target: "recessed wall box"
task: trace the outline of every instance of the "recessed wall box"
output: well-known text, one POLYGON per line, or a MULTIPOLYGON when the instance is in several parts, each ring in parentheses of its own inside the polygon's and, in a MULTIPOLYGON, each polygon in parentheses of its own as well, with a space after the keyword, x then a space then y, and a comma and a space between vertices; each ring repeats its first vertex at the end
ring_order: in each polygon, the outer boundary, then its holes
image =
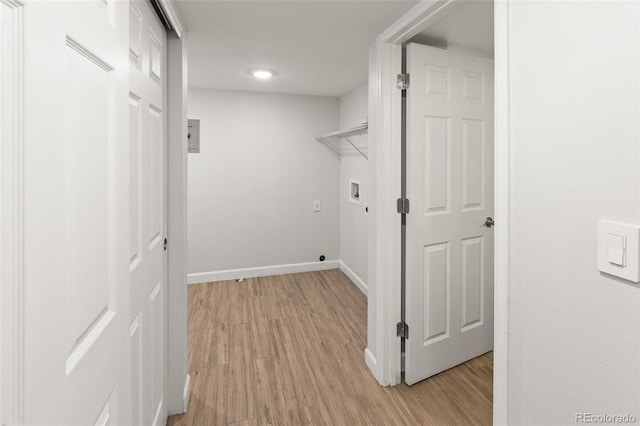
POLYGON ((350 197, 350 201, 356 204, 361 205, 361 195, 360 191, 361 187, 360 185, 360 181, 355 179, 350 179, 349 191, 350 197))
POLYGON ((200 153, 200 119, 188 119, 188 153, 200 153))

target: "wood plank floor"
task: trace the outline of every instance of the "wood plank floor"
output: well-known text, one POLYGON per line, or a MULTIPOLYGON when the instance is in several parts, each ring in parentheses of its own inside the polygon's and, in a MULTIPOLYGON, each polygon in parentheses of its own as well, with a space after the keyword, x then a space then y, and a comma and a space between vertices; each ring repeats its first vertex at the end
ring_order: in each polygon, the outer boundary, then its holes
POLYGON ((366 299, 340 270, 325 271, 249 279, 241 283, 231 281, 189 285, 188 319, 191 396, 187 414, 169 417, 168 425, 262 425, 266 424, 383 425, 489 425, 492 421, 492 353, 484 355, 413 386, 380 387, 365 365, 363 352, 366 346, 366 299))

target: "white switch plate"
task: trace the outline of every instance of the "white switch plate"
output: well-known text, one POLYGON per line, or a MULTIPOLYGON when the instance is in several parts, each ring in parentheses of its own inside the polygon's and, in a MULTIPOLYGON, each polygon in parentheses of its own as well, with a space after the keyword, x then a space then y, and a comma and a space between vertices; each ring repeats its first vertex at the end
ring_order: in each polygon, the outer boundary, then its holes
POLYGON ((319 200, 314 200, 313 205, 314 212, 320 212, 321 210, 321 201, 319 200))
POLYGON ((636 283, 640 281, 639 265, 640 259, 640 226, 623 224, 600 220, 598 226, 598 250, 597 257, 598 269, 602 272, 622 278, 636 283))

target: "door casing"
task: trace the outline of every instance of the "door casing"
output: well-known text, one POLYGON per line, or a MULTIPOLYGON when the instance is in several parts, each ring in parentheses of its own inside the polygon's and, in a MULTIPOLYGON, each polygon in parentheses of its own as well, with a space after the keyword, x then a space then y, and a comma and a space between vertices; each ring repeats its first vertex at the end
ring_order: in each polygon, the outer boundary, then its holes
POLYGON ((23 106, 24 102, 23 83, 24 20, 23 13, 24 4, 16 0, 0 0, 0 186, 0 232, 2 236, 0 240, 0 424, 15 424, 19 423, 23 400, 23 367, 22 362, 24 353, 23 308, 23 212, 23 149, 24 145, 23 106))
MULTIPOLYGON (((380 35, 371 47, 369 63, 369 175, 375 189, 371 203, 369 234, 369 253, 368 346, 365 352, 365 360, 375 378, 382 386, 395 385, 401 383, 401 339, 396 336, 396 325, 401 319, 401 226, 400 215, 396 213, 396 199, 401 196, 402 169, 401 160, 402 96, 396 85, 396 75, 402 73, 402 45, 462 3, 454 0, 427 0, 419 3, 380 35)), ((510 270, 509 264, 510 218, 510 178, 509 65, 509 0, 494 1, 495 121, 495 179, 494 183, 496 219, 494 261, 494 351, 493 408, 494 424, 508 424, 508 365, 509 297, 510 270)))

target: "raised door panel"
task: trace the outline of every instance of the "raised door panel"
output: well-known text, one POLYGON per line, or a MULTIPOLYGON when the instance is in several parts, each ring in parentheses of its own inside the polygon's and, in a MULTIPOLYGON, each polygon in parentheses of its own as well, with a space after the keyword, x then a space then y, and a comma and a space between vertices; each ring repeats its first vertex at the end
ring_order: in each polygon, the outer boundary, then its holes
POLYGON ((424 120, 425 137, 424 156, 424 200, 425 204, 424 208, 425 214, 430 215, 447 213, 450 209, 450 157, 450 121, 448 117, 441 117, 427 116, 424 120))
POLYGON ((141 321, 140 316, 136 316, 130 326, 131 358, 131 387, 132 417, 134 424, 146 424, 143 417, 144 409, 143 392, 142 387, 144 382, 143 347, 143 341, 144 337, 140 325, 141 321))
POLYGON ((162 419, 162 411, 164 408, 163 391, 164 387, 164 377, 163 373, 164 363, 164 338, 163 334, 164 314, 164 299, 162 289, 164 283, 160 280, 154 288, 149 296, 149 308, 151 343, 150 363, 151 373, 150 389, 151 405, 154 415, 154 419, 153 424, 157 426, 162 419))
POLYGON ((136 2, 131 2, 129 6, 129 57, 131 62, 136 68, 140 69, 141 65, 142 31, 142 25, 141 23, 142 17, 141 13, 135 3, 136 2))
POLYGON ((449 334, 450 290, 450 263, 449 259, 450 247, 448 243, 442 243, 428 246, 424 248, 423 262, 424 274, 423 272, 424 281, 423 285, 424 291, 424 323, 423 327, 424 333, 423 341, 425 346, 447 338, 449 334))
POLYGON ((154 105, 150 105, 148 111, 149 133, 149 158, 148 166, 150 170, 149 194, 150 202, 147 206, 147 211, 149 219, 149 250, 152 251, 160 241, 162 232, 163 222, 163 174, 163 122, 161 109, 154 105))
POLYGON ((461 72, 462 80, 462 98, 463 102, 471 103, 484 104, 486 96, 485 97, 486 90, 485 79, 485 75, 481 73, 462 70, 461 72))
POLYGON ((111 395, 102 409, 95 422, 95 426, 107 426, 114 425, 112 408, 114 404, 113 398, 111 395))
POLYGON ((129 199, 129 146, 127 80, 127 3, 111 0, 86 0, 73 2, 28 2, 24 15, 24 96, 25 148, 23 153, 24 169, 24 334, 24 383, 23 418, 18 424, 130 424, 128 305, 128 270, 131 254, 128 231, 129 199))
POLYGON ((130 188, 130 270, 133 271, 141 261, 143 255, 141 242, 142 232, 141 228, 142 220, 141 221, 142 169, 140 163, 142 146, 141 142, 142 122, 141 124, 142 113, 140 107, 140 97, 133 93, 129 94, 129 130, 130 160, 129 164, 130 188))
POLYGON ((425 83, 424 88, 425 97, 433 99, 448 100, 451 98, 451 68, 430 64, 426 64, 424 68, 425 83))
POLYGON ((462 267, 461 276, 462 280, 461 293, 461 302, 462 307, 461 312, 461 331, 466 331, 483 324, 484 314, 484 305, 483 300, 485 275, 484 272, 484 264, 486 260, 484 257, 484 241, 482 236, 466 239, 462 241, 462 267))
POLYGON ((66 307, 67 323, 66 331, 69 355, 66 365, 68 374, 99 338, 114 316, 116 283, 109 272, 114 228, 109 215, 116 207, 109 193, 114 171, 109 147, 113 145, 112 119, 115 115, 113 97, 115 86, 114 68, 95 53, 75 40, 67 37, 66 112, 66 129, 65 164, 66 180, 65 199, 66 203, 65 238, 67 303, 66 307))
POLYGON ((462 210, 464 211, 484 209, 485 181, 486 168, 485 163, 485 129, 484 120, 462 119, 462 210))

